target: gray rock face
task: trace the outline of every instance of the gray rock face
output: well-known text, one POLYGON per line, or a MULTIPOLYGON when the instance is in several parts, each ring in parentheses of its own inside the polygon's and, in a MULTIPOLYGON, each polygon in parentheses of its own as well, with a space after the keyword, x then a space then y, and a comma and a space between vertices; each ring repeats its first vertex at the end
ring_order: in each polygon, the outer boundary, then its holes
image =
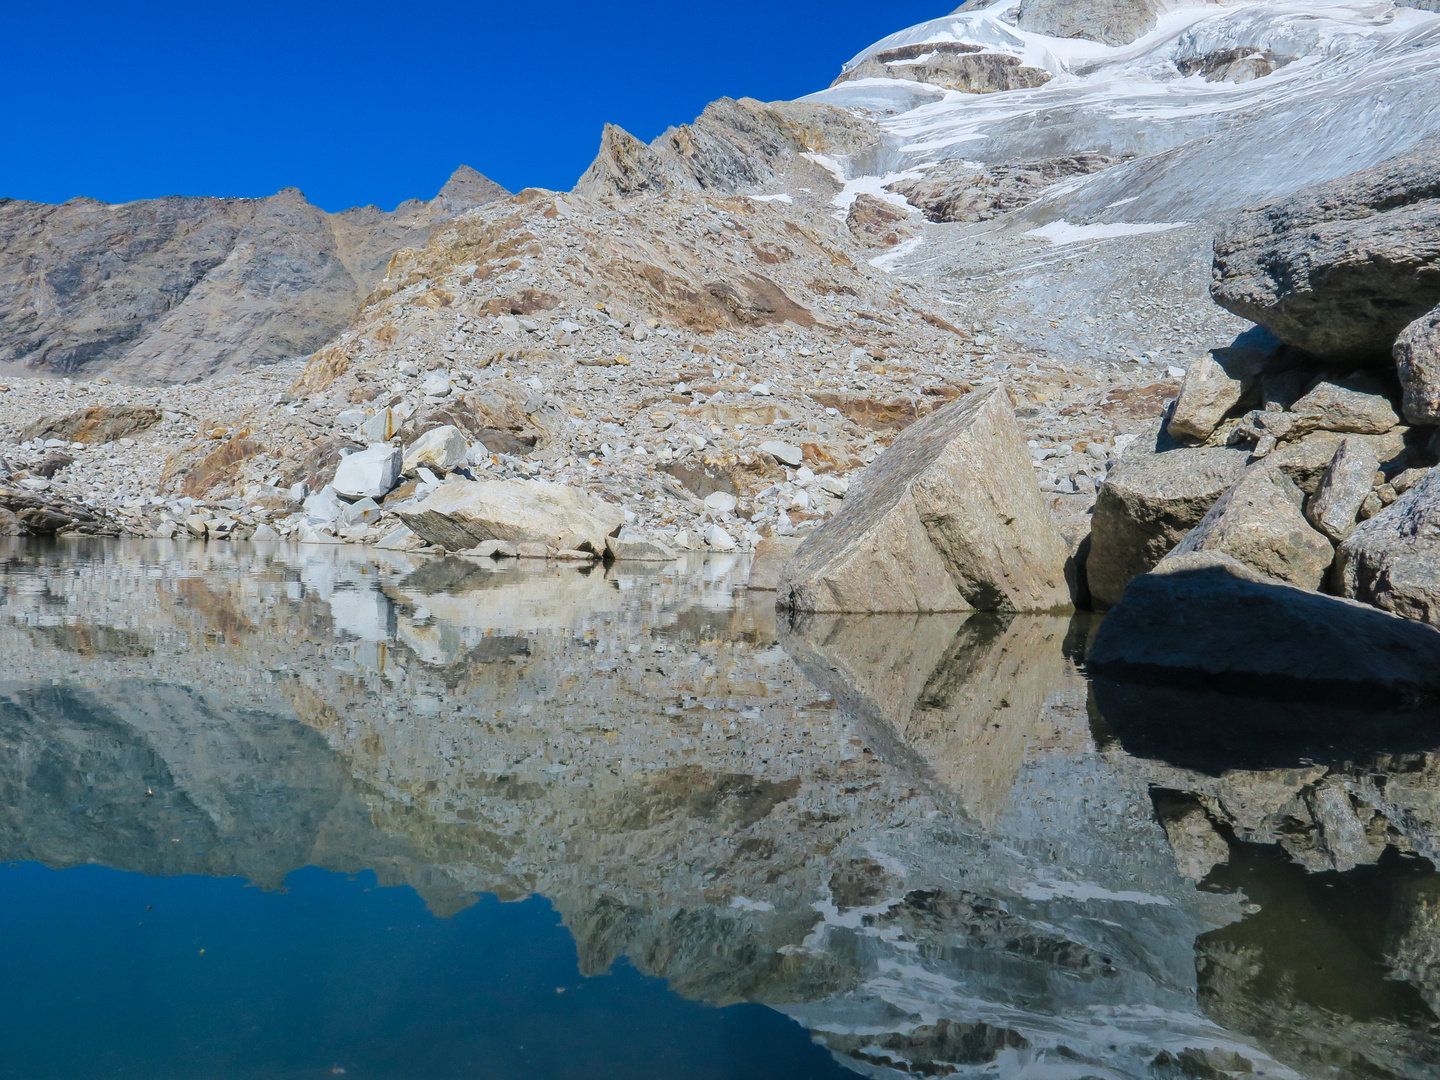
POLYGON ((1199 523, 1156 568, 1163 569, 1168 563, 1194 552, 1221 552, 1263 574, 1305 589, 1318 590, 1335 555, 1329 541, 1309 525, 1302 511, 1303 495, 1283 473, 1262 463, 1250 467, 1207 513, 1199 523))
POLYGON ((1091 547, 1086 567, 1092 597, 1099 606, 1108 607, 1118 603, 1129 581, 1153 568, 1196 525, 1245 470, 1248 456, 1244 451, 1221 447, 1177 448, 1160 453, 1144 452, 1137 446, 1110 472, 1098 495, 1093 516, 1091 547))
POLYGON ((1390 506, 1356 527, 1340 548, 1337 562, 1343 594, 1410 619, 1440 623, 1440 469, 1433 469, 1390 506))
POLYGON ((708 105, 695 123, 666 130, 648 146, 613 124, 605 127, 598 155, 577 183, 573 192, 584 197, 622 196, 673 189, 733 193, 773 179, 803 153, 852 154, 879 144, 879 131, 873 124, 830 105, 801 102, 762 103, 753 99, 722 98, 708 105))
POLYGON ((1088 3, 1076 3, 1071 0, 1021 0, 1015 19, 1016 25, 1023 29, 1061 38, 1083 38, 1111 45, 1129 44, 1155 27, 1159 5, 1153 0, 1094 0, 1088 3))
POLYGON ((1211 296, 1224 308, 1265 326, 1286 342, 1325 358, 1386 365, 1399 331, 1440 302, 1440 138, 1430 137, 1411 150, 1373 167, 1240 213, 1216 237, 1211 296))
POLYGON ((1402 331, 1396 341, 1393 354, 1403 390, 1403 413, 1408 423, 1430 425, 1440 424, 1440 305, 1427 314, 1414 321, 1402 331))
POLYGON ((941 42, 904 46, 875 53, 841 74, 831 85, 864 78, 893 78, 927 83, 963 93, 989 93, 1040 86, 1052 78, 1047 71, 1022 64, 1017 57, 980 51, 977 46, 953 42, 941 42))
POLYGON ((507 193, 472 170, 461 169, 433 201, 408 201, 389 214, 371 206, 328 215, 291 188, 264 199, 170 197, 115 205, 79 198, 57 205, 0 199, 0 318, 0 360, 47 372, 108 372, 113 378, 139 382, 185 382, 218 372, 306 356, 347 325, 357 305, 383 275, 389 259, 399 248, 423 244, 436 223, 507 193))
POLYGON ((1070 597, 1064 574, 1069 549, 1045 510, 1029 461, 1029 456, 1002 386, 976 392, 912 424, 851 486, 838 513, 805 542, 781 572, 777 605, 795 610, 828 612, 1047 611, 1069 607, 1070 597))
POLYGON ((1368 701, 1373 707, 1440 704, 1440 632, 1354 602, 1306 591, 1262 575, 1224 554, 1203 552, 1178 557, 1131 582, 1123 601, 1105 618, 1087 661, 1094 670, 1144 677, 1181 679, 1187 671, 1213 687, 1322 700, 1328 695, 1368 701))
POLYGON ((1370 493, 1379 462, 1372 445, 1359 439, 1345 439, 1340 445, 1321 479, 1313 497, 1306 508, 1306 519, 1335 543, 1343 541, 1354 528, 1360 507, 1370 493))

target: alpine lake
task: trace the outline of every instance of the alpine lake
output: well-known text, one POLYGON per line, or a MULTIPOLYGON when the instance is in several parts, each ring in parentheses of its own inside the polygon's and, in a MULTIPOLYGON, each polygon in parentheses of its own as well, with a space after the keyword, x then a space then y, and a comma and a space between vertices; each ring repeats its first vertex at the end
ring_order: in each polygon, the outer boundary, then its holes
POLYGON ((1440 728, 1395 745, 1303 738, 1249 755, 1234 726, 1257 704, 1091 682, 1083 665, 1096 616, 776 616, 773 593, 747 593, 744 556, 694 555, 675 563, 589 566, 413 556, 354 546, 89 540, 0 541, 0 923, 5 929, 0 1075, 20 1080, 675 1078, 995 1077, 1031 1080, 1440 1076, 1440 728))

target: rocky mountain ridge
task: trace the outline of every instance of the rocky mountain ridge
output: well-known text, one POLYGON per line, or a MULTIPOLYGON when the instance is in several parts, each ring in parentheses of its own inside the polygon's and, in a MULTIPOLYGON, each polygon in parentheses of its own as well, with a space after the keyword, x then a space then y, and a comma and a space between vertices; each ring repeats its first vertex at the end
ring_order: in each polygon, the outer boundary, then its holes
POLYGON ((462 166, 431 201, 409 200, 390 212, 369 205, 331 214, 314 207, 294 188, 261 199, 171 197, 112 205, 81 197, 59 205, 0 199, 0 366, 20 372, 63 375, 96 374, 131 382, 185 382, 309 355, 347 324, 358 304, 384 276, 391 255, 424 242, 438 224, 508 193, 473 170, 462 166))

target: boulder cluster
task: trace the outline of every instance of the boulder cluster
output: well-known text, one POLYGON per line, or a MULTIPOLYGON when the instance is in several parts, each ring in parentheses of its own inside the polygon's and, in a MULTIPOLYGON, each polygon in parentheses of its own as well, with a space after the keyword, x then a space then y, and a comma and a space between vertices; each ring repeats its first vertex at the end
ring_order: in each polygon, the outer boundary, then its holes
POLYGON ((1212 297, 1258 326, 1190 365, 1179 393, 1146 435, 1131 437, 1098 490, 1088 532, 1067 544, 1046 512, 1003 389, 974 393, 914 423, 858 478, 841 510, 784 559, 757 558, 755 585, 776 588, 779 606, 797 611, 1053 611, 1070 604, 1111 610, 1090 658, 1092 668, 1168 684, 1197 672, 1208 687, 1243 693, 1322 694, 1330 705, 1361 695, 1401 711, 1440 703, 1440 634, 1426 624, 1440 623, 1440 187, 1440 139, 1379 166, 1241 213, 1216 238, 1212 297))

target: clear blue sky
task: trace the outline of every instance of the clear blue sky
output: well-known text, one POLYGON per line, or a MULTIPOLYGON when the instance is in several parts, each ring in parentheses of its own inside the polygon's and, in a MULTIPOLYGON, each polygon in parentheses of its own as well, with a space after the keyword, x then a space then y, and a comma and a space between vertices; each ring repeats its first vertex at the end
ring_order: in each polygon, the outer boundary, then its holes
POLYGON ((716 96, 790 99, 827 86, 845 60, 881 36, 950 11, 958 2, 833 0, 830 4, 743 0, 714 4, 416 2, 412 3, 194 0, 187 2, 67 2, 6 4, 0 65, 5 121, 0 131, 0 195, 54 203, 82 194, 114 202, 172 194, 261 196, 293 185, 326 210, 371 202, 389 208, 408 196, 431 197, 457 164, 469 164, 513 190, 532 184, 567 190, 592 158, 605 120, 648 140, 672 124, 689 121, 716 96))

